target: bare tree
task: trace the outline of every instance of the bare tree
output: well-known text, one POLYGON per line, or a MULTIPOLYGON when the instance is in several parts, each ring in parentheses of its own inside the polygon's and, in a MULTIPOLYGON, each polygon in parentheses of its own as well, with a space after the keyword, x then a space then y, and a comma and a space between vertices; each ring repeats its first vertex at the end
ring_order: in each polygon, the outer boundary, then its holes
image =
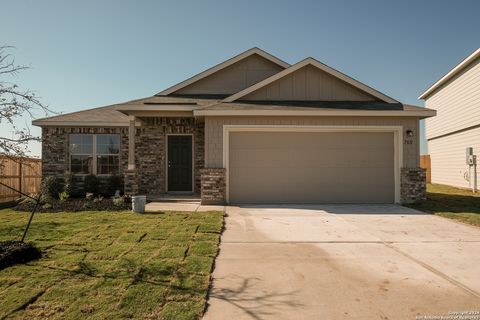
MULTIPOLYGON (((51 112, 47 106, 42 104, 34 92, 28 89, 23 89, 9 80, 30 67, 23 65, 17 65, 13 56, 7 52, 14 47, 4 45, 0 47, 0 125, 4 128, 9 128, 0 134, 0 154, 19 162, 23 162, 23 158, 28 154, 28 144, 32 141, 40 141, 40 138, 32 135, 26 122, 22 127, 16 126, 16 120, 27 116, 32 119, 36 110, 41 110, 46 116, 51 112), (11 136, 7 137, 5 131, 11 131, 11 136)), ((31 214, 20 242, 24 241, 33 218, 34 214, 40 203, 40 193, 35 197, 28 195, 17 189, 0 181, 0 186, 12 190, 32 199, 36 202, 35 206, 31 214)), ((2 162, 0 164, 0 177, 3 170, 2 162)))
POLYGON ((9 128, 11 133, 10 138, 4 133, 0 135, 0 154, 15 157, 24 157, 28 152, 28 143, 32 141, 38 141, 41 139, 32 135, 28 125, 20 126, 16 125, 16 120, 28 116, 32 118, 37 110, 42 112, 46 115, 52 112, 47 106, 42 104, 34 92, 28 89, 22 89, 10 80, 16 76, 22 71, 30 68, 24 65, 17 65, 13 56, 9 52, 13 47, 5 45, 0 46, 0 125, 5 128, 9 128))

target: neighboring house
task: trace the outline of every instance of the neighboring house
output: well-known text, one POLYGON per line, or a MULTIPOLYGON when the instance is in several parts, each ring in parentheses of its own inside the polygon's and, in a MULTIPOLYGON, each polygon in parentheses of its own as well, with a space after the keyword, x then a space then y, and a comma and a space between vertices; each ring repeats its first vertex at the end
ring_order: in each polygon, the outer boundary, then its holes
MULTIPOLYGON (((480 158, 480 48, 474 52, 424 92, 419 98, 425 100, 426 107, 437 111, 437 117, 426 119, 426 137, 428 141, 428 152, 431 158, 431 182, 466 188, 470 186, 469 181, 474 182, 473 169, 466 164, 466 148, 473 147, 473 152, 480 158)), ((477 180, 480 177, 477 171, 477 180)))
POLYGON ((102 176, 117 173, 124 176, 125 193, 151 195, 179 192, 200 193, 204 203, 398 203, 414 201, 425 198, 425 171, 419 167, 419 120, 435 115, 435 111, 403 104, 344 74, 311 58, 291 65, 257 48, 253 48, 153 96, 114 105, 36 120, 34 124, 42 127, 43 143, 43 175, 61 175, 68 171, 80 176, 92 173, 102 176))

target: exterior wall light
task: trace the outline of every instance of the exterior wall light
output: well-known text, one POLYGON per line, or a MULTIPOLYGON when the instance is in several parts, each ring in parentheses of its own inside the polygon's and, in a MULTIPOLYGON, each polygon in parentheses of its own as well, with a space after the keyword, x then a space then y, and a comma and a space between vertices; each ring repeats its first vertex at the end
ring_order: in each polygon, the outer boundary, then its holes
POLYGON ((413 130, 409 129, 407 129, 406 132, 406 136, 409 137, 413 137, 414 135, 414 134, 413 130))

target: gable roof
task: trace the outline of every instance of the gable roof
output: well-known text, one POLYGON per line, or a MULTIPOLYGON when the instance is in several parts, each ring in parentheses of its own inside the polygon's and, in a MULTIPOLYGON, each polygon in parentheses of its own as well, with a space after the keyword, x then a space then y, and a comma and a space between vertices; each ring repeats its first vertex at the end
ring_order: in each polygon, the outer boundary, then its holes
POLYGON ((162 116, 170 117, 231 115, 236 116, 248 115, 275 116, 380 116, 404 116, 427 117, 435 115, 435 111, 427 109, 403 105, 397 101, 354 79, 312 58, 308 58, 299 62, 292 66, 272 56, 258 48, 253 48, 202 73, 166 90, 157 95, 116 104, 33 120, 33 125, 40 126, 88 126, 111 127, 126 127, 133 116, 139 117, 162 116), (287 99, 280 100, 275 97, 269 100, 264 98, 256 100, 249 94, 253 92, 258 93, 272 83, 281 84, 277 80, 285 81, 299 73, 293 73, 306 66, 310 70, 321 73, 354 89, 369 98, 361 101, 353 99, 347 100, 314 100, 310 95, 311 100, 287 99), (260 55, 265 61, 278 67, 275 74, 232 95, 194 94, 168 94, 184 87, 230 66, 240 61, 244 62, 254 55, 260 55))
POLYGON ((313 58, 309 57, 262 81, 224 99, 223 102, 232 102, 239 99, 284 77, 306 66, 310 65, 319 69, 345 82, 378 99, 388 103, 398 103, 398 101, 344 74, 324 64, 313 58))
POLYGON ((432 85, 417 98, 420 99, 425 99, 433 93, 437 89, 444 84, 453 77, 471 64, 475 60, 480 57, 480 47, 467 57, 445 75, 432 85))
POLYGON ((171 94, 194 83, 199 81, 242 60, 255 54, 260 56, 266 59, 283 68, 287 68, 291 65, 264 51, 257 47, 254 47, 217 65, 202 72, 190 78, 179 83, 160 92, 155 95, 159 96, 163 96, 171 94))

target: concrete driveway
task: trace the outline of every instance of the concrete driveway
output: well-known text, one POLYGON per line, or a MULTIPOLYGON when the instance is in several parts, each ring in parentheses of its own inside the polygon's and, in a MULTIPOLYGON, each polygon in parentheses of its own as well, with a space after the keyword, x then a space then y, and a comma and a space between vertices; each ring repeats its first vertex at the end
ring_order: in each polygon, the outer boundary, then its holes
POLYGON ((222 237, 221 250, 216 262, 213 284, 205 319, 414 319, 418 316, 446 315, 450 312, 473 310, 480 310, 480 229, 399 206, 283 206, 227 207, 226 231, 222 237))

